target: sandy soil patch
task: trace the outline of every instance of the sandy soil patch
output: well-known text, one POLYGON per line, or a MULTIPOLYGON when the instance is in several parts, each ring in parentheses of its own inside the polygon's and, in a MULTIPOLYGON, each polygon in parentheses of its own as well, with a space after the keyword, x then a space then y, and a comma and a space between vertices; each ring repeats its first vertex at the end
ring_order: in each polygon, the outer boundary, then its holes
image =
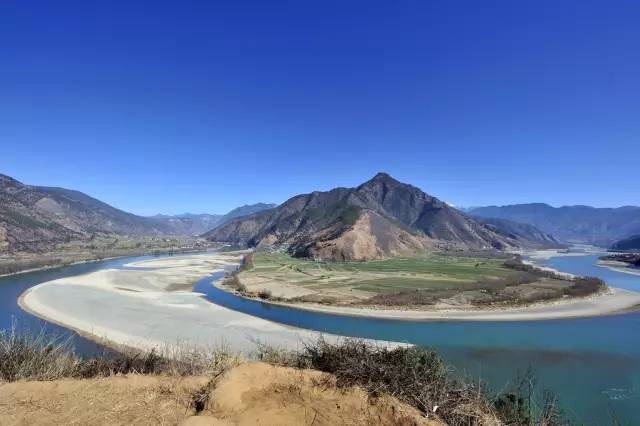
POLYGON ((61 380, 49 382, 19 382, 0 385, 0 425, 52 425, 175 425, 180 424, 195 413, 192 403, 194 394, 209 382, 208 378, 203 377, 181 378, 131 375, 124 377, 115 377, 81 380, 61 380))
POLYGON ((299 370, 260 363, 246 363, 233 368, 216 381, 208 377, 174 377, 133 375, 83 380, 60 380, 49 382, 20 382, 0 384, 0 424, 9 426, 26 425, 50 426, 67 424, 80 425, 237 425, 273 424, 282 425, 412 425, 443 425, 437 418, 428 419, 415 409, 389 396, 371 397, 360 388, 338 388, 332 375, 310 370, 299 370), (205 406, 198 406, 194 401, 203 401, 205 406))
MULTIPOLYGON (((239 366, 228 372, 216 386, 211 394, 209 403, 201 415, 212 420, 219 419, 229 424, 250 425, 259 424, 298 425, 441 425, 439 421, 426 419, 415 409, 387 396, 372 398, 364 391, 358 388, 339 389, 335 383, 335 378, 331 375, 316 371, 277 367, 262 363, 247 363, 239 366)), ((207 424, 195 423, 196 417, 186 424, 207 424)))

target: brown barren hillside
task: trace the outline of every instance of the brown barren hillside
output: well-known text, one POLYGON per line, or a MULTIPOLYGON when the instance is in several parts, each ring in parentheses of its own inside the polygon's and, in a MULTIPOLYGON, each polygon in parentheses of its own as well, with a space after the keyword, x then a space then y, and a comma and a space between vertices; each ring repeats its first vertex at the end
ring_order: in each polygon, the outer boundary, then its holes
POLYGON ((78 191, 60 188, 26 185, 10 177, 0 174, 0 248, 9 251, 34 251, 51 249, 57 244, 75 240, 88 239, 95 235, 153 235, 172 234, 172 229, 162 221, 138 216, 122 211, 78 191))
POLYGON ((468 249, 504 249, 523 245, 518 239, 501 233, 467 216, 440 200, 411 185, 399 182, 387 174, 379 173, 370 180, 355 188, 337 188, 324 192, 317 192, 295 196, 278 207, 231 221, 218 227, 204 235, 208 240, 229 242, 243 246, 261 246, 272 245, 284 247, 295 256, 345 261, 376 259, 389 256, 415 254, 436 247, 468 249))

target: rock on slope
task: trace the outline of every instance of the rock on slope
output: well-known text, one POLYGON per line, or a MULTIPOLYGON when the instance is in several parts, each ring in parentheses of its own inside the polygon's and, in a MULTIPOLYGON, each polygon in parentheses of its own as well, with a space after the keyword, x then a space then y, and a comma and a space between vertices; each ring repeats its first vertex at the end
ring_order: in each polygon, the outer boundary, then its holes
POLYGON ((0 249, 29 251, 50 248, 57 243, 84 238, 94 234, 153 235, 170 233, 170 228, 161 222, 155 220, 134 215, 120 210, 80 192, 61 188, 30 186, 4 175, 0 175, 0 249))
POLYGON ((328 191, 295 196, 278 207, 234 220, 215 228, 203 236, 212 241, 223 241, 245 246, 261 246, 268 245, 285 246, 290 253, 299 256, 335 260, 365 260, 397 255, 415 254, 436 246, 482 249, 491 248, 500 249, 519 246, 517 242, 466 216, 445 203, 413 186, 399 182, 385 173, 379 173, 374 178, 355 188, 338 188, 328 191))

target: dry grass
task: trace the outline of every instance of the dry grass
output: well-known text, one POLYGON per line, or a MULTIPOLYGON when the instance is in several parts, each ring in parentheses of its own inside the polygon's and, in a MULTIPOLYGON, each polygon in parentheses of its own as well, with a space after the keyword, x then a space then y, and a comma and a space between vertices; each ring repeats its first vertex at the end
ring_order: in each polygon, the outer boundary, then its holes
POLYGON ((274 301, 298 303, 314 303, 349 306, 353 305, 398 308, 409 306, 434 309, 437 304, 461 307, 514 307, 570 297, 582 297, 596 293, 606 288, 603 282, 589 277, 572 279, 564 275, 542 269, 523 263, 520 257, 511 255, 493 256, 489 253, 459 253, 455 255, 439 253, 409 258, 400 257, 378 261, 360 262, 325 262, 296 259, 281 253, 269 253, 259 252, 245 256, 241 268, 226 279, 224 284, 244 296, 274 301))
POLYGON ((9 382, 19 380, 52 380, 64 377, 72 377, 78 369, 81 362, 70 350, 70 340, 64 340, 46 335, 43 330, 38 335, 26 334, 18 334, 14 326, 10 331, 3 331, 0 335, 0 381, 9 382))
POLYGON ((568 424, 557 408, 557 398, 545 391, 540 398, 531 375, 515 380, 514 384, 498 395, 491 395, 479 384, 455 378, 446 364, 432 351, 417 347, 400 347, 392 349, 375 346, 359 340, 347 339, 337 344, 331 344, 321 340, 308 343, 302 352, 288 352, 264 346, 260 347, 260 356, 264 361, 276 364, 317 370, 335 375, 337 386, 345 387, 360 386, 373 396, 389 395, 418 409, 426 415, 436 414, 449 425, 543 425, 547 426, 568 424))
POLYGON ((389 396, 373 397, 359 387, 343 387, 337 385, 335 376, 317 371, 278 366, 255 362, 244 364, 227 372, 218 382, 211 393, 211 398, 201 415, 208 416, 209 422, 201 424, 217 424, 215 419, 223 419, 229 424, 251 425, 256 424, 289 425, 324 425, 329 426, 340 425, 439 426, 443 424, 434 416, 428 420, 420 411, 389 396))
POLYGON ((373 346, 362 341, 349 339, 337 344, 331 344, 322 340, 307 345, 302 353, 296 354, 279 353, 268 350, 263 351, 263 357, 268 360, 295 366, 310 368, 335 375, 339 387, 360 386, 374 396, 387 394, 418 409, 425 414, 436 414, 448 424, 453 425, 480 424, 499 424, 498 419, 493 416, 490 404, 480 389, 473 385, 453 379, 450 370, 435 353, 418 347, 401 347, 393 349, 373 346))
POLYGON ((55 380, 65 378, 84 378, 105 377, 118 374, 161 374, 177 376, 204 375, 214 375, 239 362, 239 355, 231 353, 228 349, 221 347, 204 350, 183 345, 176 345, 144 352, 133 350, 124 350, 120 352, 107 352, 89 359, 80 358, 74 354, 71 340, 45 334, 43 330, 36 335, 17 333, 14 329, 0 333, 0 382, 9 382, 23 380, 55 380))
MULTIPOLYGON (((232 396, 217 386, 235 366, 241 365, 239 356, 223 348, 204 351, 180 346, 147 352, 106 353, 91 359, 78 358, 71 350, 70 341, 47 337, 44 333, 33 335, 16 333, 15 329, 0 335, 0 382, 4 382, 0 390, 18 401, 4 407, 0 403, 0 417, 32 416, 27 424, 35 423, 32 413, 58 412, 63 418, 67 411, 78 412, 79 418, 90 418, 77 407, 90 405, 107 411, 111 403, 122 407, 122 418, 109 417, 117 423, 137 420, 131 417, 159 415, 157 424, 177 424, 169 418, 202 413, 225 398, 243 398, 250 394, 253 402, 247 405, 242 414, 259 420, 263 415, 285 416, 288 412, 297 413, 295 419, 307 419, 309 406, 322 412, 320 424, 332 424, 328 419, 340 419, 344 413, 326 411, 348 393, 355 407, 363 401, 387 401, 364 411, 353 411, 354 418, 362 419, 374 412, 377 417, 391 419, 401 403, 406 404, 426 416, 442 420, 450 425, 559 425, 565 423, 557 408, 557 400, 546 392, 541 399, 536 397, 532 377, 528 376, 497 396, 490 395, 481 385, 457 379, 435 352, 417 347, 379 347, 351 338, 333 345, 322 340, 307 343, 301 352, 281 351, 258 344, 258 358, 268 363, 291 368, 280 375, 263 366, 257 369, 273 375, 271 383, 261 382, 262 372, 250 381, 245 373, 238 375, 243 385, 237 388, 238 395, 232 396), (183 391, 176 387, 196 376, 199 386, 190 385, 183 391), (26 399, 16 399, 17 391, 26 389, 32 394, 26 399), (41 385, 34 385, 10 387, 23 381, 40 381, 41 385), (292 377, 297 374, 301 377, 284 387, 283 377, 292 377), (24 400, 36 401, 37 407, 15 405, 24 400), (256 403, 275 411, 255 412, 256 403), (122 378, 139 377, 132 381, 107 381, 118 377, 122 378), (318 387, 308 386, 313 375, 315 385, 325 385, 318 387), (51 381, 56 385, 50 389, 43 383, 51 381), (367 398, 363 398, 355 389, 362 389, 367 398), (242 387, 254 386, 245 392, 242 387)), ((364 419, 353 424, 368 424, 364 419)), ((390 420, 382 423, 395 424, 390 420)))

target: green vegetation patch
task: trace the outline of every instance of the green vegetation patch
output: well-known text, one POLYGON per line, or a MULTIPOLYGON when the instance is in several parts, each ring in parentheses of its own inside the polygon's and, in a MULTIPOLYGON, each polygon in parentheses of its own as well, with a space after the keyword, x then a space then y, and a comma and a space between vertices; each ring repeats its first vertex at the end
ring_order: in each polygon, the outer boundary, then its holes
POLYGON ((30 217, 22 214, 16 211, 9 211, 5 213, 5 219, 8 223, 30 229, 53 229, 59 227, 30 217))
POLYGON ((354 224, 358 219, 360 215, 360 208, 355 206, 349 206, 349 207, 345 209, 343 213, 341 215, 341 219, 343 223, 350 226, 354 224))
POLYGON ((375 293, 386 293, 411 289, 428 290, 467 290, 485 287, 487 281, 509 277, 517 273, 503 266, 504 260, 478 257, 460 257, 435 254, 413 257, 401 257, 369 262, 324 262, 294 258, 282 253, 256 253, 253 257, 253 268, 242 273, 247 275, 320 290, 345 288, 375 293))
POLYGON ((433 279, 410 278, 400 277, 393 277, 388 279, 362 280, 354 288, 359 290, 377 293, 392 293, 404 290, 413 289, 436 290, 468 290, 477 288, 477 284, 473 282, 466 282, 444 281, 433 279))

